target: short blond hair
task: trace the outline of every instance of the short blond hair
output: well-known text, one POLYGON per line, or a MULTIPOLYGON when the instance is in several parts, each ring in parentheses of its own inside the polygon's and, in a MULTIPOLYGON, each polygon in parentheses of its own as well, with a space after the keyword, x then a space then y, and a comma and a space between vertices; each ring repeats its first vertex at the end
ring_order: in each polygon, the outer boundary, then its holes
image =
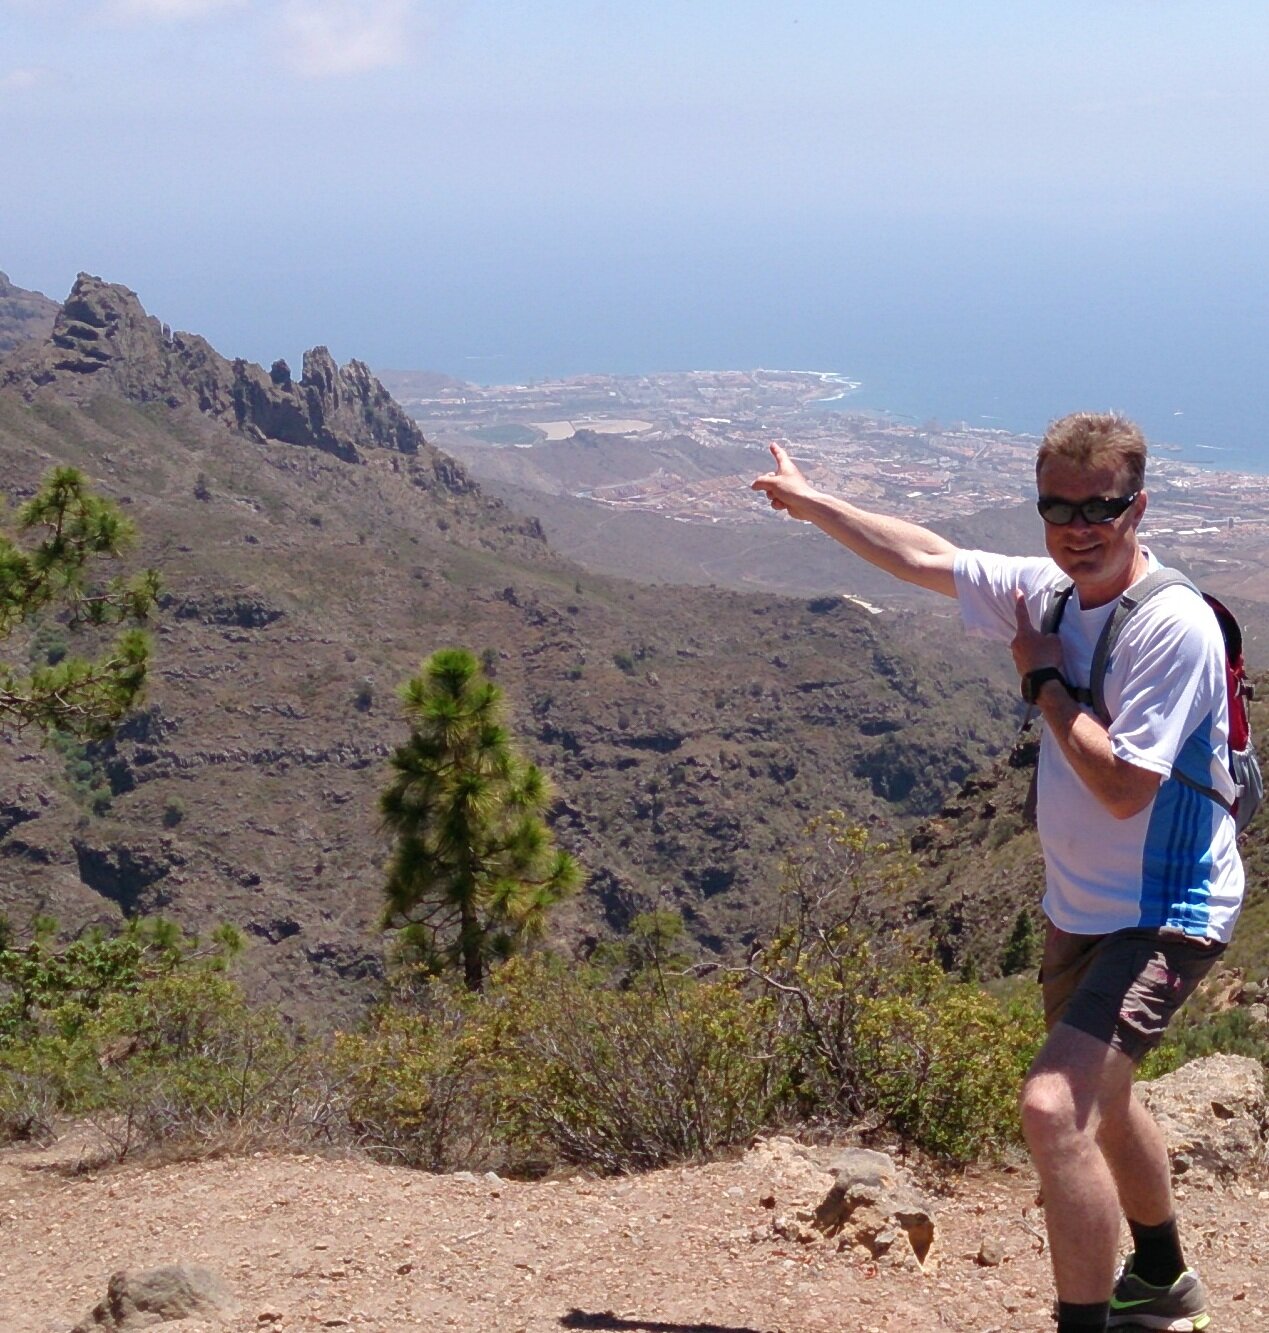
POLYGON ((1062 458, 1078 466, 1090 469, 1108 467, 1127 471, 1129 490, 1136 492, 1143 488, 1148 449, 1144 435, 1136 423, 1119 413, 1075 412, 1052 422, 1047 429, 1036 458, 1037 483, 1044 463, 1051 458, 1062 458))

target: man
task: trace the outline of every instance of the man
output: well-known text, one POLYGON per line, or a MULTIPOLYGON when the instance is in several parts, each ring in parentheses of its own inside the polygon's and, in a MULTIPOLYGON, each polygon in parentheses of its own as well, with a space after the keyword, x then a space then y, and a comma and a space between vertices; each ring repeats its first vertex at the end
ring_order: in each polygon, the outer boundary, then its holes
POLYGON ((1052 424, 1037 456, 1037 484, 1048 558, 1012 558, 960 549, 921 526, 869 512, 816 491, 780 447, 772 445, 776 469, 753 482, 776 509, 813 523, 864 559, 903 580, 958 599, 968 632, 1010 641, 1023 692, 1044 718, 1037 793, 1038 828, 1047 872, 1043 906, 1049 921, 1041 974, 1048 1035, 1020 1093, 1023 1131, 1041 1182, 1057 1291, 1059 1333, 1128 1326, 1181 1331, 1205 1329, 1209 1321, 1203 1285, 1184 1261, 1177 1232, 1166 1149, 1158 1127, 1130 1093, 1135 1067, 1225 947, 1241 904, 1243 877, 1232 816, 1219 802, 1172 777, 1173 767, 1227 790, 1228 711, 1223 636, 1207 605, 1186 586, 1166 587, 1125 624, 1105 676, 1108 727, 1071 692, 1088 684, 1094 646, 1120 596, 1158 564, 1136 535, 1146 509, 1145 442, 1138 428, 1121 416, 1078 413, 1052 424), (1075 585, 1056 634, 1040 633, 1044 604, 1065 574, 1075 585), (1121 1210, 1131 1229, 1135 1251, 1116 1274, 1121 1210))

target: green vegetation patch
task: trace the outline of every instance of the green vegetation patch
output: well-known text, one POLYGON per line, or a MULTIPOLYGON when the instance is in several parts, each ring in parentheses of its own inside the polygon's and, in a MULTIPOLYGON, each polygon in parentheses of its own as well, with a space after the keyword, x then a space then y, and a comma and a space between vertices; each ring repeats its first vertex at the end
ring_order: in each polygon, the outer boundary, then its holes
POLYGON ((543 434, 524 425, 516 423, 498 423, 475 428, 470 432, 474 437, 489 443, 503 445, 530 445, 540 442, 545 438, 543 434))

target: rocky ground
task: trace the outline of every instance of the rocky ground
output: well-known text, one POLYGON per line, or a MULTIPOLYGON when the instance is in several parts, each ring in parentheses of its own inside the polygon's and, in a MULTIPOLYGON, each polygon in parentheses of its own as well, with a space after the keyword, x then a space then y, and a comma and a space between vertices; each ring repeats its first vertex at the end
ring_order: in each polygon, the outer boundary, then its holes
MULTIPOLYGON (((808 1239, 814 1228, 797 1224, 824 1200, 836 1151, 775 1139, 759 1143, 738 1160, 614 1179, 575 1178, 526 1184, 470 1175, 438 1176, 359 1161, 306 1156, 262 1155, 68 1176, 50 1168, 73 1159, 73 1139, 50 1151, 11 1149, 0 1156, 0 1327, 7 1333, 65 1333, 104 1296, 111 1273, 180 1262, 204 1266, 223 1278, 237 1304, 224 1315, 164 1325, 190 1333, 218 1330, 623 1330, 668 1333, 835 1333, 839 1330, 1051 1330, 1048 1266, 1033 1176, 1026 1168, 979 1170, 954 1179, 918 1181, 934 1218, 936 1238, 923 1272, 902 1240, 878 1259, 849 1237, 808 1239)), ((1266 1180, 1250 1173, 1222 1185, 1198 1177, 1179 1186, 1190 1255, 1213 1289, 1213 1331, 1258 1333, 1269 1325, 1269 1262, 1263 1252, 1266 1180)))

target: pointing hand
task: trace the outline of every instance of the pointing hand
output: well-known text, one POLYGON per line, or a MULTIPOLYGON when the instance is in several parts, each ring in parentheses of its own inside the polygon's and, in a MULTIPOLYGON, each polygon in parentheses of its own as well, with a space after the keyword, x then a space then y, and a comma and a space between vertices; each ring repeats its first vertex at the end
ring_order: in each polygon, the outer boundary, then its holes
POLYGON ((769 448, 776 465, 775 471, 759 476, 752 484, 752 489, 766 493, 773 509, 792 513, 794 517, 802 517, 794 511, 793 506, 797 499, 808 494, 810 489, 804 476, 782 446, 773 442, 769 448))

